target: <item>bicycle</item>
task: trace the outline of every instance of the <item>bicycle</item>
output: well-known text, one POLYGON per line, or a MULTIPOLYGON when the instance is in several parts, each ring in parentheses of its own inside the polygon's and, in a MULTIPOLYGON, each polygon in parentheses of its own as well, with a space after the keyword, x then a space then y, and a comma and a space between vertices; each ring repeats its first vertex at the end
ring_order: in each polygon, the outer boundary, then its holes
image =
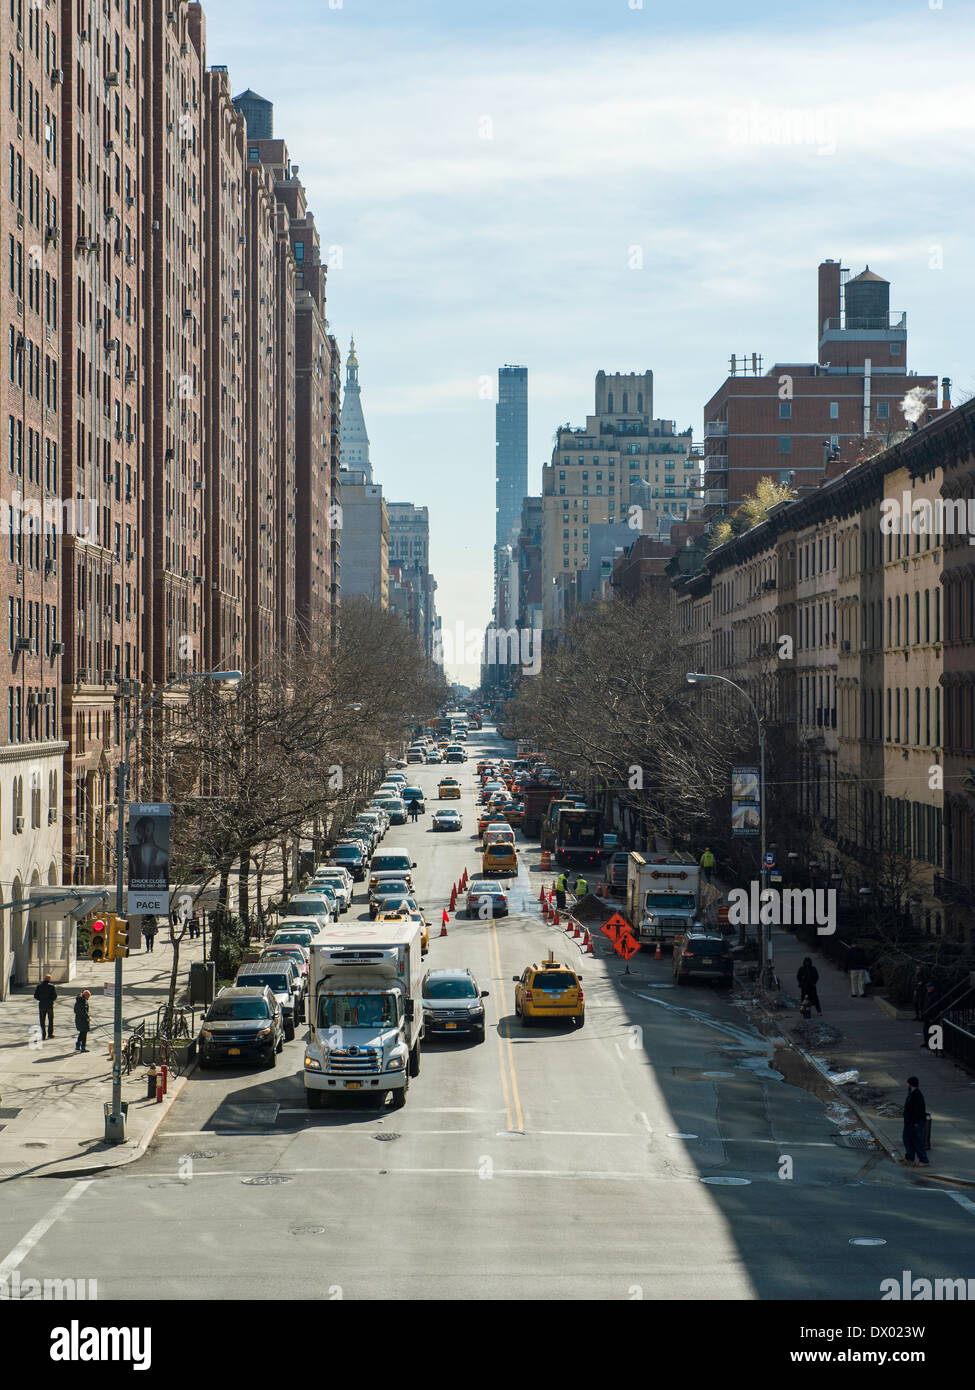
POLYGON ((132 1034, 123 1046, 121 1056, 121 1064, 128 1076, 134 1069, 142 1064, 142 1049, 143 1039, 140 1034, 132 1034))
POLYGON ((168 1040, 159 1040, 157 1044, 158 1050, 158 1065, 165 1065, 174 1078, 178 1078, 182 1071, 182 1062, 174 1044, 168 1040))

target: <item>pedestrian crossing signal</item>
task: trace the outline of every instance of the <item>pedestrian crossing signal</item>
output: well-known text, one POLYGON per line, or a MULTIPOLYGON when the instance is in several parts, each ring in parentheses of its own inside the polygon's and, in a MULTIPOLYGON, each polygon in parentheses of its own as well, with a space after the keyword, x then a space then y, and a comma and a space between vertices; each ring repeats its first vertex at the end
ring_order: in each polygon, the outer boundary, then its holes
POLYGON ((115 960, 128 956, 128 920, 112 914, 110 921, 108 959, 115 960))
POLYGON ((90 960, 100 962, 106 960, 106 924, 104 920, 98 919, 91 924, 91 935, 90 960))

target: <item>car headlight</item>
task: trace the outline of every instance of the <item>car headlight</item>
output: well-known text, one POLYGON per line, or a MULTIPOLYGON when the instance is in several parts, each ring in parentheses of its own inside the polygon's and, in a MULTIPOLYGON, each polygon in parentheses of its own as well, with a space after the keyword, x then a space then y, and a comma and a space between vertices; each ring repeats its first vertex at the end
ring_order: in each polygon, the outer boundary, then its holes
POLYGON ((479 1004, 476 1004, 469 1006, 469 1011, 472 1016, 475 1016, 484 1013, 483 1005, 479 1004))
POLYGON ((394 1056, 389 1061, 387 1070, 398 1070, 403 1069, 405 1062, 405 1058, 401 1056, 394 1056))
POLYGON ((321 1063, 315 1058, 306 1055, 304 1059, 304 1069, 312 1071, 322 1071, 321 1063))
POLYGON ((211 1030, 205 1028, 201 1030, 201 1039, 205 1041, 211 1041, 213 1037, 213 1034, 211 1030))
POLYGON ((268 1027, 258 1031, 255 1036, 259 1039, 265 1038, 271 1036, 272 1029, 268 1027))

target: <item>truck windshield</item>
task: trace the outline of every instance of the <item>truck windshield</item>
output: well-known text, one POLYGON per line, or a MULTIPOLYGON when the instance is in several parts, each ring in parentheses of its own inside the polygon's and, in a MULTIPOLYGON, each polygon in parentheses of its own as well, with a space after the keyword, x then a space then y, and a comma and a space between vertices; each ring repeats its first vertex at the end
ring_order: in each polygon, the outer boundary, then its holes
POLYGON ((646 910, 670 910, 685 909, 693 911, 696 905, 694 895, 690 893, 672 893, 648 892, 646 898, 646 910))
POLYGON ((395 997, 390 994, 370 995, 322 995, 319 1001, 318 1028, 363 1028, 393 1026, 397 1023, 395 997))

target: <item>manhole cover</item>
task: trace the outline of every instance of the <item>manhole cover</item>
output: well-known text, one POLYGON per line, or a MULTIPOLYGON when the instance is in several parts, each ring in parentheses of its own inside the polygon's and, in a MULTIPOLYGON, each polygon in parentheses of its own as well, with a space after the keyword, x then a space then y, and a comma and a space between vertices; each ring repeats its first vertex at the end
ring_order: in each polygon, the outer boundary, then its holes
POLYGON ((212 1159, 218 1156, 216 1151, 205 1150, 207 1151, 192 1151, 181 1155, 181 1159, 212 1159))
POLYGON ((326 1228, 321 1226, 311 1225, 292 1227, 290 1233, 293 1235, 322 1235, 326 1233, 326 1228))
POLYGON ((177 1188, 182 1189, 187 1186, 187 1180, 177 1180, 176 1179, 149 1183, 149 1188, 156 1189, 162 1188, 175 1189, 177 1188))
POLYGON ((23 1144, 22 1147, 33 1149, 42 1149, 49 1146, 47 1142, 43 1141, 30 1141, 23 1144))
POLYGON ((252 1185, 259 1186, 283 1184, 292 1181, 290 1177, 275 1175, 263 1175, 241 1180, 243 1185, 252 1185))
POLYGON ((883 1246, 887 1244, 886 1240, 882 1238, 851 1238, 848 1243, 857 1246, 883 1246))
POLYGON ((701 1178, 702 1183, 713 1185, 726 1185, 731 1186, 750 1185, 751 1180, 739 1177, 723 1176, 709 1176, 701 1178))
POLYGON ((373 1134, 372 1139, 382 1142, 394 1141, 400 1138, 400 1134, 388 1132, 373 1134))
POLYGON ((676 1132, 672 1133, 668 1133, 667 1137, 680 1140, 691 1140, 696 1139, 700 1136, 691 1133, 676 1132))

